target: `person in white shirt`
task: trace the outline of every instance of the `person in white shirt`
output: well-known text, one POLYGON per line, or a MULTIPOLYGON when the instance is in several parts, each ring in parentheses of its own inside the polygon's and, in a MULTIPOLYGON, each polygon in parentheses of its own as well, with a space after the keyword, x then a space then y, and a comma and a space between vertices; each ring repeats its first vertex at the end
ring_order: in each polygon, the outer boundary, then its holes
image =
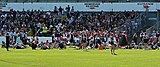
POLYGON ((114 55, 118 55, 115 53, 116 45, 116 38, 112 35, 114 34, 112 34, 109 39, 109 43, 111 46, 111 54, 114 55))
POLYGON ((87 36, 86 32, 83 31, 81 34, 81 43, 82 49, 88 50, 87 49, 87 36))
POLYGON ((80 37, 79 39, 78 34, 75 38, 74 36, 75 46, 79 47, 80 45, 80 37))
POLYGON ((37 25, 37 29, 40 29, 41 27, 41 23, 39 22, 35 25, 37 25))
POLYGON ((147 33, 145 31, 145 34, 143 38, 144 48, 145 50, 149 48, 148 47, 149 37, 147 33))
POLYGON ((13 35, 14 39, 14 43, 16 43, 16 42, 18 35, 17 31, 14 31, 13 35))

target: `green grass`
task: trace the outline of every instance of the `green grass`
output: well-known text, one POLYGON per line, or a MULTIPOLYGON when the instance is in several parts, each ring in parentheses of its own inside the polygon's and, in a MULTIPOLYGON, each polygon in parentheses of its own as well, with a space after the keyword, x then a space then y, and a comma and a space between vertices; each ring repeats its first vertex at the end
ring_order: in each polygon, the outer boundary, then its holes
POLYGON ((88 50, 88 52, 86 52, 82 50, 76 50, 69 48, 65 50, 51 49, 53 50, 41 50, 39 49, 35 50, 31 50, 31 48, 25 49, 10 49, 10 50, 8 53, 5 48, 0 48, 0 67, 155 67, 160 66, 160 51, 158 50, 138 50, 134 49, 130 50, 124 49, 120 49, 116 50, 116 53, 119 55, 111 55, 109 49, 105 50, 88 50))

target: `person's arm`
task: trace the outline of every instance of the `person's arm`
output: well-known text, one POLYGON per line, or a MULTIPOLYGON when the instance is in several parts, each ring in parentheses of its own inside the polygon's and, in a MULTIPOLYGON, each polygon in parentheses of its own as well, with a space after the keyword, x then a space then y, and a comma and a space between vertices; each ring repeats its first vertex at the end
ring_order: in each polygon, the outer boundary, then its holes
POLYGON ((81 44, 82 42, 82 37, 79 37, 80 41, 79 43, 81 44))
POLYGON ((110 39, 109 37, 107 41, 108 45, 110 44, 110 39))
POLYGON ((144 37, 142 37, 142 42, 144 42, 144 37))
POLYGON ((118 44, 116 40, 116 37, 114 37, 114 42, 116 46, 118 44))

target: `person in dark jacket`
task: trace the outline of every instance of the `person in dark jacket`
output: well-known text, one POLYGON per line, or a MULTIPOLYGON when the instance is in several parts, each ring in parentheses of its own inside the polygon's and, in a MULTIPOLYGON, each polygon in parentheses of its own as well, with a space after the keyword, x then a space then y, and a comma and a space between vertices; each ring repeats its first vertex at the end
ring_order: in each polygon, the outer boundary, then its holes
POLYGON ((32 47, 31 45, 33 51, 34 50, 35 50, 37 46, 37 44, 34 38, 32 38, 32 47))
POLYGON ((9 50, 9 46, 10 38, 9 33, 7 33, 6 38, 6 48, 8 52, 9 50))
POLYGON ((126 37, 123 33, 122 35, 122 39, 121 46, 123 46, 128 45, 126 37))

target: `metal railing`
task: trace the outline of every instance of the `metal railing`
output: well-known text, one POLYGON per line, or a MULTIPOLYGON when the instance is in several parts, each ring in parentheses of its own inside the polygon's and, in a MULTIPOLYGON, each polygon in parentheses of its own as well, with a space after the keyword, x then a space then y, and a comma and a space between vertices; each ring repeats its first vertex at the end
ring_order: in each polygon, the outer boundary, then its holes
POLYGON ((113 31, 117 31, 119 34, 123 31, 125 31, 129 38, 129 42, 130 42, 133 35, 142 29, 143 25, 142 23, 142 19, 145 19, 140 17, 142 16, 140 15, 135 18, 127 21, 126 22, 126 23, 119 27, 113 29, 113 31))
POLYGON ((126 31, 129 36, 133 34, 139 30, 139 28, 140 30, 142 26, 141 23, 141 18, 140 17, 136 17, 136 18, 126 21, 125 24, 124 24, 121 26, 113 29, 113 31, 117 31, 121 32, 122 31, 126 31))
POLYGON ((157 23, 151 27, 147 29, 146 28, 146 32, 149 36, 153 31, 158 31, 159 30, 158 23, 157 23))

